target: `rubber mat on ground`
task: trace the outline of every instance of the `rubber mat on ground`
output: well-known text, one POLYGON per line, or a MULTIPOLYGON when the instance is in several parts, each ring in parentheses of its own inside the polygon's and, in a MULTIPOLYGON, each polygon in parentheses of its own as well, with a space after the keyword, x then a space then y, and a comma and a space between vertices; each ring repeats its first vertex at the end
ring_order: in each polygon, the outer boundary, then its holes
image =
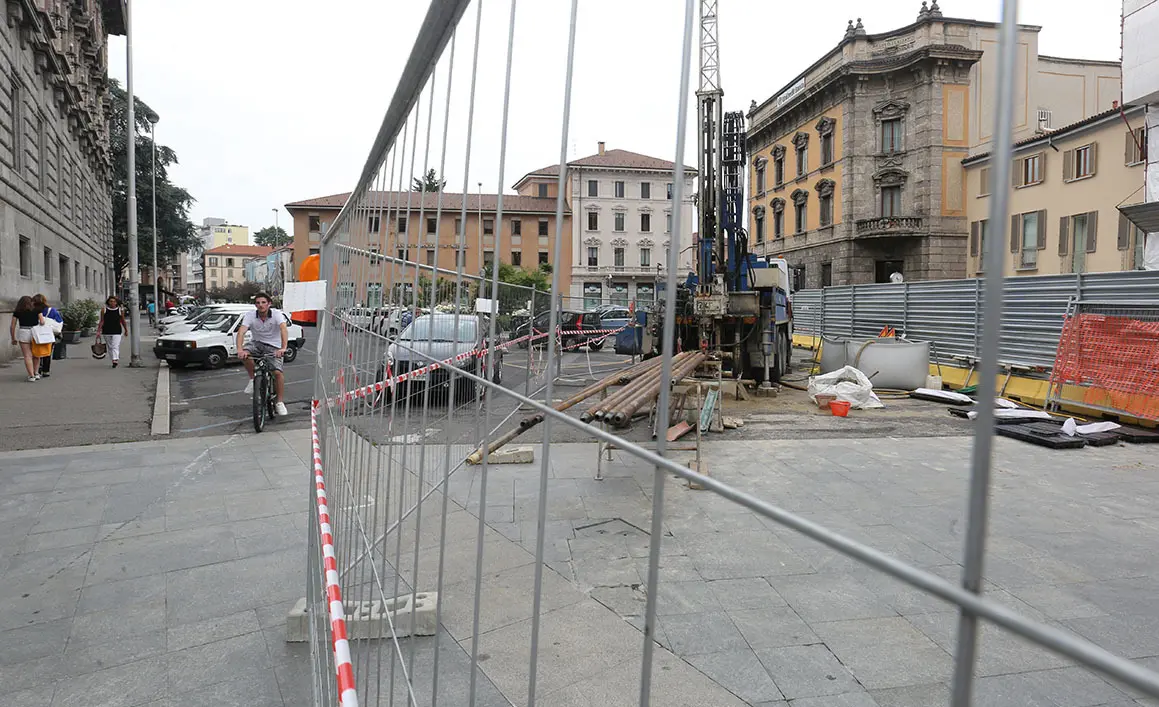
POLYGON ((995 427, 995 432, 999 435, 1053 449, 1065 449, 1080 448, 1086 445, 1086 441, 1078 436, 1072 437, 1061 433, 1061 431, 1045 432, 1032 429, 1033 423, 1024 423, 1022 424, 1002 425, 995 427))

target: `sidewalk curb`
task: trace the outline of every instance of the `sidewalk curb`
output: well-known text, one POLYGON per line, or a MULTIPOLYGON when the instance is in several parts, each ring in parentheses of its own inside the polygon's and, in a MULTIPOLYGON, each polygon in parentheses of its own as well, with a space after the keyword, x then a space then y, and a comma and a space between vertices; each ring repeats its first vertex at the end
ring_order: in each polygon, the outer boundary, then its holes
POLYGON ((153 436, 170 434, 170 389, 169 366, 161 360, 158 374, 151 431, 153 436))

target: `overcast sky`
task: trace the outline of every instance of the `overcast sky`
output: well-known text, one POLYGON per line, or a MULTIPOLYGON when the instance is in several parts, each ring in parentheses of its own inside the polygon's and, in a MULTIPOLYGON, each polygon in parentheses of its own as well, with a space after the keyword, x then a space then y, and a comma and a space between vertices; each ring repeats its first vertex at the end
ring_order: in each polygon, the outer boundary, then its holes
MULTIPOLYGON (((192 218, 216 216, 257 229, 272 224, 278 207, 283 228, 289 225, 284 203, 350 190, 358 177, 428 3, 424 1, 335 0, 134 0, 135 90, 159 114, 158 141, 175 149, 181 162, 170 175, 196 197, 192 218)), ((598 143, 669 159, 675 155, 676 109, 684 3, 677 0, 580 0, 569 159, 594 154, 598 143)), ((795 4, 754 0, 720 0, 721 68, 726 110, 746 110, 752 100, 763 101, 841 40, 847 20, 862 14, 868 33, 887 31, 915 21, 921 0, 836 0, 795 4)), ((569 0, 518 0, 505 187, 509 188, 526 172, 558 162, 569 0)), ((1019 21, 1042 26, 1041 54, 1118 61, 1120 53, 1120 5, 1112 0, 1023 0, 1019 21)), ((498 185, 503 81, 510 0, 485 0, 470 189, 480 182, 492 193, 498 185)), ((472 4, 460 33, 454 81, 446 174, 449 190, 463 190, 468 72, 475 11, 472 4)), ((998 20, 998 0, 942 0, 945 16, 998 20)), ((445 59, 438 75, 432 166, 437 166, 446 76, 445 59)), ((124 38, 112 38, 110 75, 125 81, 124 38)), ((685 163, 696 165, 694 118, 690 123, 685 163)), ((421 140, 414 172, 419 173, 424 150, 421 140)), ((694 47, 692 89, 697 79, 694 47)))

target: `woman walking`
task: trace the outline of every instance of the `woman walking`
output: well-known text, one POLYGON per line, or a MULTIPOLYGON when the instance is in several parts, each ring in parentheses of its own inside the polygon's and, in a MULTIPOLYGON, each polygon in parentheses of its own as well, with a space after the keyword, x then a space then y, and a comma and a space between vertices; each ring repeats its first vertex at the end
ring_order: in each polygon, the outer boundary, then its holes
POLYGON ((106 307, 102 310, 98 326, 98 335, 107 345, 108 352, 113 368, 117 368, 119 361, 119 348, 122 336, 127 334, 127 324, 117 296, 110 296, 106 301, 106 307))
MULTIPOLYGON (((63 324, 63 319, 58 310, 48 304, 46 297, 42 294, 33 295, 33 305, 35 310, 43 315, 46 320, 50 319, 63 324)), ((50 377, 50 370, 52 358, 51 350, 48 355, 40 357, 39 372, 40 376, 45 378, 50 377)), ((59 334, 56 339, 59 341, 59 334)))
POLYGON ((12 344, 20 346, 29 382, 35 382, 41 378, 38 372, 39 364, 39 359, 33 355, 32 345, 34 341, 32 328, 44 322, 44 317, 34 306, 32 297, 25 295, 19 299, 13 314, 10 330, 12 344))

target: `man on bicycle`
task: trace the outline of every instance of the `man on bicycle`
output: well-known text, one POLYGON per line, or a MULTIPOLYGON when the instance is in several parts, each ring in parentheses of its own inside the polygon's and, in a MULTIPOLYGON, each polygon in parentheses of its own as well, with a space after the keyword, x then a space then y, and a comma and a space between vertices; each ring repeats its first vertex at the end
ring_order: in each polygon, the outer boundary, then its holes
POLYGON ((253 393, 255 366, 252 356, 272 356, 271 365, 275 372, 277 397, 275 409, 278 416, 284 416, 288 414, 283 398, 284 393, 283 358, 288 346, 288 333, 286 319, 280 311, 271 307, 272 302, 270 296, 264 292, 259 292, 255 297, 256 310, 247 312, 243 317, 242 323, 237 332, 237 345, 239 358, 244 362, 249 376, 249 381, 244 391, 246 395, 253 393), (244 335, 248 331, 252 332, 250 344, 244 344, 244 335))

